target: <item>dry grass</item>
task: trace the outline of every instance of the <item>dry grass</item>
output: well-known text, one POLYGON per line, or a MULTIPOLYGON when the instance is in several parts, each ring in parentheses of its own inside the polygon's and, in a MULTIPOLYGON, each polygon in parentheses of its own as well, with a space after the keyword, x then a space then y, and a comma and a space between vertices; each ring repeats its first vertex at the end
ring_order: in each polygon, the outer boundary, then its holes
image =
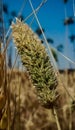
MULTIPOLYGON (((48 128, 46 127, 50 126, 50 122, 53 122, 54 124, 55 121, 50 111, 48 114, 48 110, 45 109, 40 105, 36 96, 36 92, 35 89, 32 84, 30 80, 29 79, 29 75, 28 77, 27 73, 20 72, 16 71, 14 71, 12 75, 12 78, 10 86, 11 90, 11 104, 10 102, 11 110, 11 115, 12 125, 12 129, 16 130, 21 129, 32 130, 36 129, 37 130, 48 128), (19 93, 19 88, 20 90, 20 96, 19 93)), ((10 72, 8 73, 9 77, 10 77, 10 72)))
MULTIPOLYGON (((40 130, 57 130, 57 128, 53 112, 52 110, 49 110, 42 107, 38 101, 36 94, 35 88, 33 86, 31 82, 27 73, 26 72, 22 72, 15 70, 12 72, 12 76, 10 84, 10 95, 11 95, 10 99, 11 117, 11 129, 18 130, 35 130, 33 129, 40 130)), ((63 109, 59 108, 57 108, 57 112, 60 124, 61 124, 61 129, 64 130, 69 130, 70 116, 70 110, 68 104, 64 104, 63 109)), ((72 94, 73 96, 74 92, 73 90, 74 86, 74 83, 75 73, 67 75, 68 81, 68 89, 71 95, 72 94), (71 78, 71 80, 68 79, 71 78)), ((72 117, 72 130, 74 130, 75 129, 74 120, 75 115, 74 108, 71 115, 72 117)), ((64 101, 67 100, 67 103, 69 103, 70 99, 71 98, 66 95, 68 94, 63 94, 66 96, 64 97, 63 98, 64 101)), ((65 80, 65 85, 66 87, 66 83, 65 72, 64 74, 60 74, 64 82, 65 80)), ((10 78, 11 72, 10 70, 8 73, 8 79, 10 78)), ((64 91, 65 93, 65 90, 64 91)))
MULTIPOLYGON (((39 104, 38 99, 36 95, 36 91, 34 86, 33 86, 28 74, 26 72, 22 72, 17 70, 11 71, 12 70, 8 70, 6 78, 7 82, 6 86, 7 88, 7 94, 9 94, 9 96, 6 98, 10 98, 9 104, 10 110, 10 122, 11 130, 35 130, 33 129, 40 130, 57 130, 57 127, 54 115, 53 110, 46 109, 42 107, 40 103, 39 104), (10 92, 10 94, 8 93, 10 92), (10 88, 10 91, 9 90, 10 88)), ((66 92, 64 88, 63 89, 64 95, 62 95, 62 99, 59 104, 60 104, 59 108, 56 108, 58 118, 60 123, 61 129, 62 130, 73 130, 75 129, 75 125, 74 121, 75 119, 75 115, 74 106, 71 107, 71 105, 74 105, 74 102, 71 102, 71 99, 66 92), (62 105, 62 109, 61 107, 62 105)), ((66 72, 62 73, 60 76, 65 86, 73 97, 75 96, 75 90, 74 85, 75 77, 75 73, 74 71, 70 73, 66 72)), ((3 107, 1 112, 0 113, 1 118, 4 115, 3 112, 3 107), (3 115, 1 115, 2 113, 3 115)), ((6 104, 4 107, 5 110, 6 106, 6 104)), ((2 61, 1 63, 3 63, 2 61)), ((3 101, 2 99, 1 101, 3 101)), ((4 124, 3 125, 4 127, 4 124)))

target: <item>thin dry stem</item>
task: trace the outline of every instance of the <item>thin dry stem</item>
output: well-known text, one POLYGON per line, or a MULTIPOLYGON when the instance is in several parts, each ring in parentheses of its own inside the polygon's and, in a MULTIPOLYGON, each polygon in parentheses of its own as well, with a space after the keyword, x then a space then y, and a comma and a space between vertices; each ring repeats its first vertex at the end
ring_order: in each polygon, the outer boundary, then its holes
POLYGON ((57 126, 58 130, 61 130, 60 124, 58 118, 57 113, 55 107, 54 110, 54 114, 57 126))

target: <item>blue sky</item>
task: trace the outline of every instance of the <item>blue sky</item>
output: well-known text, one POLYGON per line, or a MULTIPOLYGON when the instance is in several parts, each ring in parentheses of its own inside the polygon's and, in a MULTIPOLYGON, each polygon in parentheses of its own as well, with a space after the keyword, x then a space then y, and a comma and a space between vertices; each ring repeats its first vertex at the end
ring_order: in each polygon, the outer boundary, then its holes
MULTIPOLYGON (((59 45, 59 44, 63 44, 64 48, 63 53, 64 54, 70 58, 74 61, 75 61, 75 59, 73 51, 73 46, 71 42, 70 41, 69 37, 71 34, 75 34, 75 24, 67 26, 64 26, 65 12, 65 7, 67 12, 67 17, 74 17, 73 4, 73 0, 67 0, 69 1, 65 4, 64 4, 63 0, 47 0, 47 1, 39 11, 37 15, 42 26, 45 30, 45 33, 46 37, 49 37, 53 39, 54 41, 53 46, 55 47, 59 45)), ((12 10, 16 11, 17 13, 18 14, 23 4, 24 0, 4 0, 2 1, 8 5, 9 16, 5 15, 4 18, 5 22, 5 26, 8 30, 8 19, 10 18, 10 14, 12 10)), ((60 68, 71 68, 69 67, 73 68, 75 66, 68 62, 69 61, 64 60, 64 58, 59 55, 59 60, 60 68)), ((24 17, 24 18, 28 16, 32 11, 30 6, 28 0, 27 0, 26 4, 22 12, 22 14, 24 17)), ((40 4, 42 0, 32 0, 32 2, 35 9, 39 4, 40 4)), ((35 31, 38 26, 38 25, 36 21, 35 19, 32 25, 32 29, 35 31)), ((32 18, 32 17, 27 21, 25 21, 29 24, 32 18)))

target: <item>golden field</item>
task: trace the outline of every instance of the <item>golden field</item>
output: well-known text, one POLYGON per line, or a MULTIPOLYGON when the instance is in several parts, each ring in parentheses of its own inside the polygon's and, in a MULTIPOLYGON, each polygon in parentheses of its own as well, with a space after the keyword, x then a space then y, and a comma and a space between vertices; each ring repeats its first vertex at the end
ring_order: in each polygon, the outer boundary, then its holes
MULTIPOLYGON (((12 130, 36 130, 57 130, 57 127, 53 110, 51 109, 47 109, 43 108, 39 102, 38 101, 35 89, 32 84, 30 79, 27 73, 26 72, 22 72, 17 70, 13 70, 11 75, 11 73, 11 71, 8 71, 8 75, 7 82, 8 82, 10 89, 10 112, 11 112, 10 116, 11 122, 10 120, 10 125, 12 130), (11 80, 9 85, 10 76, 11 76, 11 80)), ((61 130, 74 130, 75 128, 75 115, 74 106, 74 102, 71 102, 71 98, 68 95, 66 91, 63 86, 63 89, 64 93, 63 100, 61 100, 61 104, 63 104, 63 102, 66 102, 62 106, 62 108, 60 104, 59 103, 59 108, 56 108, 57 114, 61 128, 61 130)), ((63 85, 66 87, 70 94, 70 95, 74 96, 75 91, 74 86, 75 76, 75 72, 73 71, 64 71, 60 73, 60 74, 62 81, 63 85)))

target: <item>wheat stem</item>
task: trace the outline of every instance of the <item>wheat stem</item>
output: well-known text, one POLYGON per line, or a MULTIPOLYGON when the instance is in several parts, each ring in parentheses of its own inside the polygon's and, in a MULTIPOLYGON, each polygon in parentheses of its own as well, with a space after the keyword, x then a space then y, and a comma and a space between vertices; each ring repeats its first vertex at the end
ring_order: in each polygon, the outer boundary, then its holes
POLYGON ((60 124, 58 118, 57 113, 55 108, 52 110, 54 110, 54 114, 57 126, 58 130, 61 130, 60 124))

